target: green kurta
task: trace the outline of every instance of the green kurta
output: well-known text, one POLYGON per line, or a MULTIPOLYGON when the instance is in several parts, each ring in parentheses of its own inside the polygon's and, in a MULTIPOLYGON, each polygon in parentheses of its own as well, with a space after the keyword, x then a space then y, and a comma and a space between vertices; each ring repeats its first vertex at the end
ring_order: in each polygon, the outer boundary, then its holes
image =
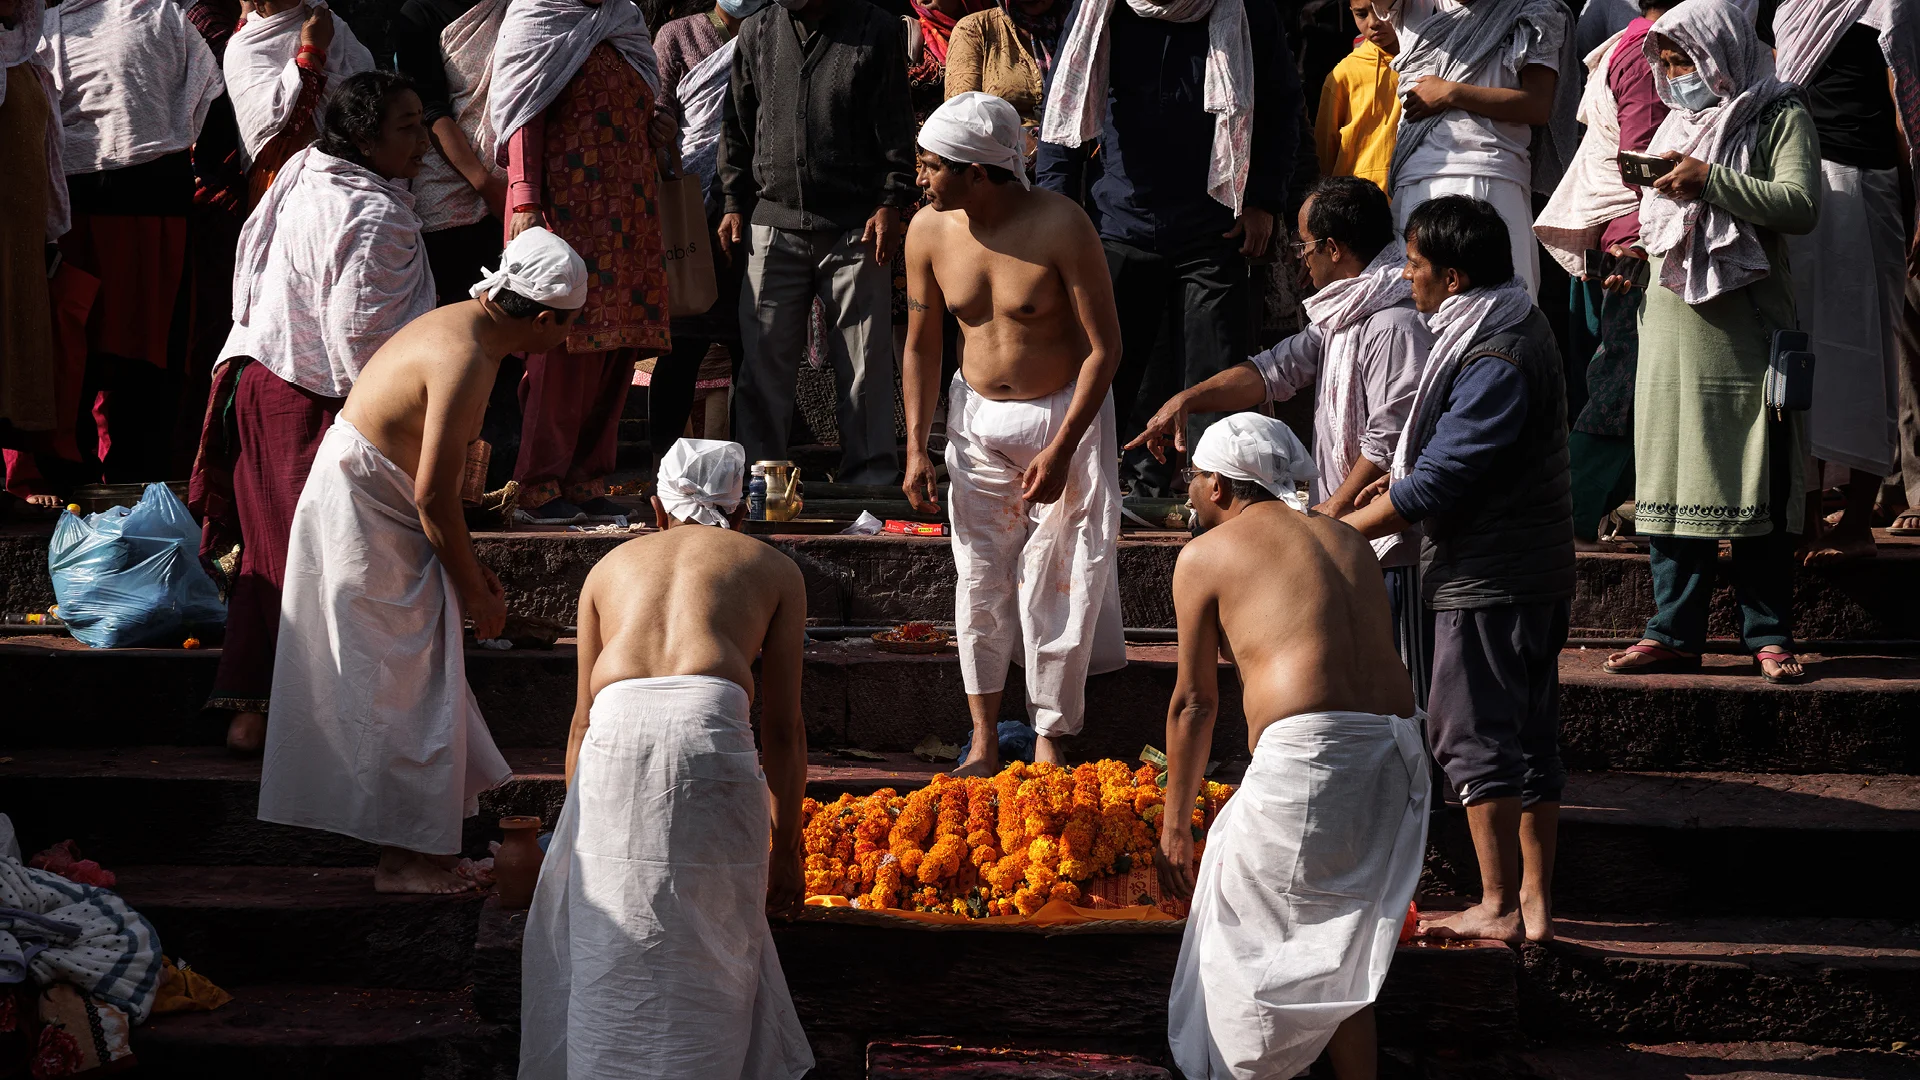
MULTIPOLYGON (((1787 97, 1762 117, 1750 175, 1714 164, 1701 197, 1755 225, 1773 272, 1756 283, 1693 307, 1659 284, 1649 288, 1641 317, 1639 362, 1635 386, 1636 532, 1698 538, 1748 537, 1771 533, 1776 512, 1763 394, 1772 330, 1797 326, 1784 235, 1809 232, 1816 222, 1820 184, 1818 143, 1810 115, 1796 97, 1787 97)), ((1804 501, 1805 414, 1789 412, 1794 468, 1785 520, 1790 533, 1801 531, 1804 501)), ((1662 259, 1652 259, 1652 279, 1659 282, 1662 259)))

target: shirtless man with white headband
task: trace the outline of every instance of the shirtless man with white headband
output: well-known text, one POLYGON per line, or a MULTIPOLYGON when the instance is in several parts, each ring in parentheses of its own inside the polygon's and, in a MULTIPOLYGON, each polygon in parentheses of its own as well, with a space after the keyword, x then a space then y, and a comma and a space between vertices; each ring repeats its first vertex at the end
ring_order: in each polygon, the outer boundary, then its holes
POLYGON ((1026 672, 1028 708, 1037 732, 1035 760, 1062 762, 1061 739, 1082 729, 1086 676, 1124 665, 1117 576, 1118 491, 1116 430, 1109 388, 1120 357, 1118 323, 1103 248, 1084 210, 1059 194, 1031 189, 1025 171, 1025 135, 1012 105, 985 93, 967 92, 947 100, 929 117, 919 136, 918 180, 932 204, 913 218, 906 241, 909 325, 903 376, 908 437, 905 491, 917 510, 938 513, 936 472, 926 449, 940 388, 943 311, 958 317, 963 343, 960 370, 950 384, 946 450, 953 552, 958 572, 955 618, 962 673, 973 725, 971 750, 955 775, 989 775, 999 770, 997 724, 1006 672, 1017 651, 1026 672))
POLYGON ((495 747, 464 675, 463 615, 481 640, 499 636, 505 620, 504 590, 473 553, 460 499, 469 445, 479 436, 484 410, 502 360, 507 354, 553 348, 585 298, 586 265, 567 243, 544 229, 529 229, 506 247, 501 267, 472 288, 472 300, 432 310, 403 327, 369 359, 319 448, 292 519, 275 662, 273 723, 267 729, 258 815, 263 821, 335 831, 382 847, 373 885, 382 892, 446 893, 474 887, 451 869, 461 849, 463 817, 477 813, 477 794, 510 778, 511 771, 495 747))

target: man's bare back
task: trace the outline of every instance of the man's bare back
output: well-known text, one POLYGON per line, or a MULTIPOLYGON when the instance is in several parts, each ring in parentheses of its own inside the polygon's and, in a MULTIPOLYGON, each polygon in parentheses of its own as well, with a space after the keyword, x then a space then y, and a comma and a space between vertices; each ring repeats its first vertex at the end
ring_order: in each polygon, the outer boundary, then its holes
POLYGON ((970 219, 966 210, 923 209, 914 219, 908 236, 916 254, 923 252, 947 309, 959 320, 962 336, 961 369, 969 385, 982 396, 997 400, 1028 400, 1046 397, 1074 381, 1091 347, 1069 291, 1067 263, 1075 261, 1104 260, 1097 236, 1081 207, 1056 193, 1035 189, 1008 200, 1014 212, 986 227, 970 219))
POLYGON ((408 324, 376 352, 359 375, 340 415, 362 432, 390 461, 418 479, 423 437, 432 403, 439 399, 459 403, 448 415, 448 428, 463 447, 479 437, 487 400, 504 354, 488 356, 480 337, 492 321, 478 301, 439 307, 408 324))
POLYGON ((1302 713, 1340 710, 1411 717, 1415 705, 1408 676, 1395 648, 1387 594, 1373 550, 1356 531, 1330 517, 1298 512, 1278 501, 1260 502, 1189 542, 1179 558, 1175 578, 1176 606, 1202 605, 1214 613, 1220 653, 1235 662, 1240 680, 1251 751, 1269 724, 1302 713))
POLYGON ((682 675, 708 675, 731 679, 753 694, 752 663, 772 641, 799 647, 805 624, 805 584, 798 568, 774 547, 739 533, 715 527, 681 526, 628 541, 600 561, 589 575, 580 599, 580 645, 595 652, 585 688, 589 698, 608 685, 622 680, 682 675))

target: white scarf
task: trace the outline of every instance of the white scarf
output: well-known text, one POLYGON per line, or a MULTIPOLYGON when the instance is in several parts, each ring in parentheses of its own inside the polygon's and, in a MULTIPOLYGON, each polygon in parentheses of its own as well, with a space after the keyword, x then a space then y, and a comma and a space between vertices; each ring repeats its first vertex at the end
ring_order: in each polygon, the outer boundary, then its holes
POLYGON ((16 25, 10 29, 0 29, 0 104, 5 104, 8 69, 23 64, 28 64, 39 83, 49 106, 42 156, 48 177, 48 196, 45 222, 47 242, 52 242, 67 232, 70 226, 70 207, 63 165, 63 135, 60 119, 59 97, 50 72, 35 57, 41 37, 45 9, 42 4, 27 2, 19 5, 16 25))
MULTIPOLYGON (((1532 148, 1533 189, 1550 194, 1575 153, 1578 136, 1575 118, 1581 95, 1580 81, 1572 77, 1577 59, 1571 17, 1560 0, 1475 0, 1470 4, 1437 10, 1410 30, 1416 42, 1396 57, 1393 65, 1402 88, 1410 87, 1419 76, 1431 75, 1454 82, 1468 82, 1498 52, 1507 64, 1519 63, 1513 41, 1526 28, 1543 37, 1550 33, 1544 24, 1550 19, 1562 22, 1561 53, 1553 107, 1543 138, 1537 128, 1532 148)), ((1389 170, 1389 194, 1413 154, 1447 118, 1448 110, 1419 119, 1401 116, 1389 170)))
POLYGON ((41 49, 60 95, 65 169, 73 176, 138 165, 187 148, 197 139, 208 110, 224 90, 218 63, 202 35, 186 19, 183 6, 171 0, 68 0, 46 12, 41 49))
MULTIPOLYGON (((243 156, 250 162, 290 118, 302 85, 295 62, 302 27, 313 8, 326 6, 319 0, 310 0, 273 16, 248 18, 231 37, 224 53, 223 70, 242 139, 243 156)), ((334 36, 326 54, 325 72, 329 90, 352 75, 375 68, 371 52, 358 41, 347 22, 336 12, 334 16, 334 36)))
POLYGON ((1866 13, 1871 0, 1784 0, 1776 11, 1774 20, 1776 73, 1782 81, 1805 87, 1824 64, 1841 37, 1866 13))
POLYGON ((1623 182, 1617 160, 1620 149, 1617 105, 1606 76, 1625 30, 1619 32, 1586 57, 1588 80, 1577 119, 1588 127, 1573 162, 1532 229, 1546 251, 1573 276, 1585 274, 1585 251, 1597 247, 1606 224, 1635 210, 1641 197, 1623 182))
MULTIPOLYGON (((1254 100, 1252 45, 1243 0, 1126 0, 1130 8, 1139 16, 1183 24, 1208 19, 1209 46, 1204 69, 1204 109, 1216 118, 1208 176, 1208 194, 1238 215, 1242 212, 1250 157, 1254 100)), ((1109 23, 1116 0, 1083 0, 1072 24, 1065 29, 1053 68, 1053 84, 1044 109, 1041 139, 1073 148, 1100 135, 1107 111, 1110 51, 1109 23)))
POLYGON ((702 177, 704 191, 712 186, 716 170, 717 148, 722 132, 723 109, 730 83, 730 74, 737 38, 732 38, 690 68, 677 85, 676 94, 682 108, 683 120, 680 132, 680 154, 685 167, 702 177))
POLYGON ((1359 276, 1333 282, 1304 300, 1303 305, 1311 322, 1322 331, 1324 347, 1322 358, 1323 383, 1330 392, 1328 401, 1319 412, 1328 429, 1328 443, 1336 456, 1322 471, 1322 484, 1331 492, 1347 478, 1357 458, 1360 435, 1367 422, 1360 365, 1365 335, 1343 332, 1359 326, 1375 313, 1406 301, 1411 296, 1411 284, 1404 279, 1405 249, 1398 238, 1380 250, 1359 276))
POLYGON ((329 397, 346 397, 358 373, 379 347, 405 324, 435 307, 436 291, 421 239, 421 223, 404 181, 386 179, 361 166, 309 146, 290 157, 244 225, 237 244, 233 285, 233 327, 220 357, 251 356, 284 380, 329 397))
MULTIPOLYGON (((1647 153, 1657 156, 1671 150, 1743 173, 1749 170, 1763 112, 1777 100, 1794 92, 1792 86, 1776 77, 1773 58, 1740 8, 1725 0, 1688 0, 1665 13, 1645 39, 1643 49, 1652 67, 1657 90, 1671 110, 1651 140, 1647 153), (1687 53, 1720 101, 1713 106, 1693 113, 1672 99, 1655 44, 1657 37, 1667 37, 1687 53)), ((1700 198, 1679 201, 1648 187, 1643 190, 1641 207, 1642 243, 1648 252, 1664 257, 1659 281, 1694 306, 1767 276, 1771 266, 1753 225, 1700 198)))
POLYGON ((595 8, 579 0, 512 0, 500 27, 494 55, 489 108, 493 129, 501 144, 551 105, 600 42, 611 43, 657 94, 659 87, 658 65, 645 19, 632 0, 607 0, 595 8))
MULTIPOLYGON (((487 115, 493 52, 509 0, 481 0, 441 32, 440 43, 453 117, 480 162, 494 170, 497 157, 497 140, 487 115)), ((489 213, 484 200, 436 149, 428 154, 412 186, 426 231, 475 224, 489 213)))
MULTIPOLYGON (((1393 461, 1392 476, 1397 482, 1412 470, 1418 448, 1412 445, 1430 396, 1442 376, 1477 343, 1521 324, 1534 307, 1530 294, 1518 277, 1500 285, 1487 288, 1476 288, 1447 298, 1426 321, 1436 336, 1393 461)), ((1709 0, 1686 0, 1690 3, 1713 2, 1709 0)))

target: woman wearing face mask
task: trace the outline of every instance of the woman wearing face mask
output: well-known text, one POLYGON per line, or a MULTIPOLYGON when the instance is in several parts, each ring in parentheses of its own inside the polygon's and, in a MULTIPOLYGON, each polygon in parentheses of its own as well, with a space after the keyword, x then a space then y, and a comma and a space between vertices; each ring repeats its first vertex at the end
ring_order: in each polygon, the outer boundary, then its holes
POLYGON ((1791 86, 1776 78, 1773 58, 1738 7, 1726 0, 1687 0, 1656 21, 1645 47, 1661 97, 1670 108, 1647 151, 1676 164, 1642 195, 1641 230, 1653 273, 1641 323, 1635 398, 1636 528, 1649 538, 1656 611, 1641 642, 1609 657, 1605 669, 1618 674, 1697 670, 1707 634, 1707 608, 1721 538, 1732 541, 1732 577, 1741 610, 1742 640, 1768 682, 1798 681, 1805 673, 1791 651, 1792 554, 1803 517, 1806 428, 1801 413, 1777 414, 1762 405, 1772 332, 1797 327, 1784 235, 1809 232, 1818 213, 1819 155, 1812 120, 1791 86))

